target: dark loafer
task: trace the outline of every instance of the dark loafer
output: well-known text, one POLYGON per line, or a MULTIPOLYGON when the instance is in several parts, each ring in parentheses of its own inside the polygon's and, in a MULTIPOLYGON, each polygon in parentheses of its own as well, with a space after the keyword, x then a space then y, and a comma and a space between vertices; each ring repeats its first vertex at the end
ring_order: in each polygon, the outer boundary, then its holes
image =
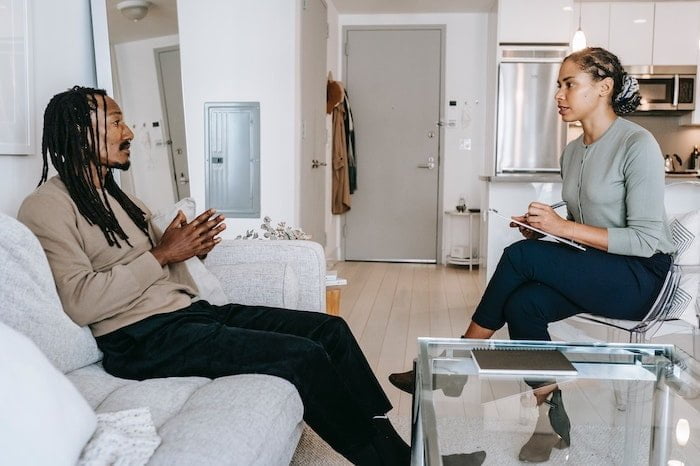
POLYGON ((402 373, 393 373, 389 375, 388 379, 392 385, 401 390, 407 393, 412 394, 414 393, 415 379, 414 370, 410 370, 402 373))

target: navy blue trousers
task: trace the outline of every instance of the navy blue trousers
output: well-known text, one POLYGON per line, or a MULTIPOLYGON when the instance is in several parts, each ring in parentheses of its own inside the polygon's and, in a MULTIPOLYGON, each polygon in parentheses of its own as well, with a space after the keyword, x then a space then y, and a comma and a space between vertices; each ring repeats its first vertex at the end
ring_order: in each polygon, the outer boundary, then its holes
POLYGON ((232 304, 218 307, 200 300, 187 308, 169 313, 152 316, 97 338, 98 347, 104 352, 103 365, 106 371, 115 376, 137 380, 176 376, 201 376, 215 378, 229 375, 255 373, 282 377, 296 386, 304 406, 304 419, 322 438, 343 455, 351 454, 369 443, 375 430, 371 417, 385 414, 392 407, 345 321, 341 318, 321 313, 232 304))
POLYGON ((581 313, 588 313, 616 319, 641 320, 650 309, 660 290, 671 263, 671 257, 663 253, 647 258, 612 254, 592 248, 582 251, 559 243, 537 240, 522 240, 506 248, 472 318, 475 323, 488 329, 497 330, 507 323, 511 339, 522 340, 550 340, 547 324, 581 313))

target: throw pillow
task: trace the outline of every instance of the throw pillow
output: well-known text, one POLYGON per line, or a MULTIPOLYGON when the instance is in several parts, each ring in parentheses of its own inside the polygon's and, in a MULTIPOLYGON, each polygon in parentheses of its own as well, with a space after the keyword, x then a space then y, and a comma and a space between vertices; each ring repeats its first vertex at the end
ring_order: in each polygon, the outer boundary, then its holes
POLYGON ((673 296, 670 309, 669 314, 687 322, 697 328, 699 326, 700 300, 700 266, 694 267, 688 266, 680 267, 681 275, 678 286, 673 296))
POLYGON ((0 371, 2 378, 0 385, 0 398, 2 405, 0 412, 0 458, 4 464, 28 464, 75 465, 83 448, 96 429, 96 415, 85 400, 67 378, 55 368, 28 338, 0 322, 0 371))
POLYGON ((700 210, 694 210, 677 216, 671 221, 671 226, 673 241, 677 249, 675 263, 679 265, 688 265, 695 266, 700 265, 700 210))
POLYGON ((0 230, 2 234, 0 241, 0 295, 3 299, 0 303, 0 321, 8 325, 30 338, 58 369, 65 373, 95 363, 102 358, 89 328, 76 325, 63 310, 46 256, 38 240, 27 227, 15 219, 0 213, 0 230))
MULTIPOLYGON (((184 262, 187 270, 198 288, 200 298, 205 300, 212 304, 219 305, 230 303, 230 299, 226 295, 218 279, 210 272, 207 269, 198 257, 193 257, 184 262)), ((176 215, 178 210, 182 210, 188 221, 192 221, 195 217, 196 205, 193 198, 186 198, 181 200, 169 208, 158 211, 151 217, 151 223, 157 236, 160 237, 176 215)))

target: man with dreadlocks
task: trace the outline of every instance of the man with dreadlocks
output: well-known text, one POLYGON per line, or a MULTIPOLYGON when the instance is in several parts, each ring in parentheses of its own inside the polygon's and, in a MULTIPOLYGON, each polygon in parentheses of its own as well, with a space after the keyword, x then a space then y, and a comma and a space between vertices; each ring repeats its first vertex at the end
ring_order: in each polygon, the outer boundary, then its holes
POLYGON ((208 253, 220 240, 217 236, 225 227, 222 217, 210 209, 189 222, 180 211, 159 239, 149 224, 150 212, 142 202, 125 194, 114 181, 112 169, 128 170, 132 132, 123 120, 119 105, 101 90, 77 86, 52 98, 45 111, 42 150, 44 162, 40 185, 22 204, 18 218, 34 232, 45 250, 65 312, 79 325, 89 325, 103 354, 103 367, 114 376, 135 379, 178 376, 218 377, 246 373, 261 373, 281 377, 295 385, 304 405, 304 420, 330 445, 354 464, 408 464, 410 451, 384 415, 392 407, 343 319, 319 313, 232 304, 218 307, 197 299, 197 288, 181 262, 208 253), (48 159, 59 174, 48 179, 48 159))

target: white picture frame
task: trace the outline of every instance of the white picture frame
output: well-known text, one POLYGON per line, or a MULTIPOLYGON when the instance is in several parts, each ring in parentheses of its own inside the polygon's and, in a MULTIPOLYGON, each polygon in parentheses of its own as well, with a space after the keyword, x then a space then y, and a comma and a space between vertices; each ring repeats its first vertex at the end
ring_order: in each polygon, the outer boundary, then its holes
POLYGON ((0 155, 26 155, 34 153, 34 120, 33 110, 34 96, 33 73, 33 61, 31 45, 30 10, 30 0, 0 0, 0 155))

